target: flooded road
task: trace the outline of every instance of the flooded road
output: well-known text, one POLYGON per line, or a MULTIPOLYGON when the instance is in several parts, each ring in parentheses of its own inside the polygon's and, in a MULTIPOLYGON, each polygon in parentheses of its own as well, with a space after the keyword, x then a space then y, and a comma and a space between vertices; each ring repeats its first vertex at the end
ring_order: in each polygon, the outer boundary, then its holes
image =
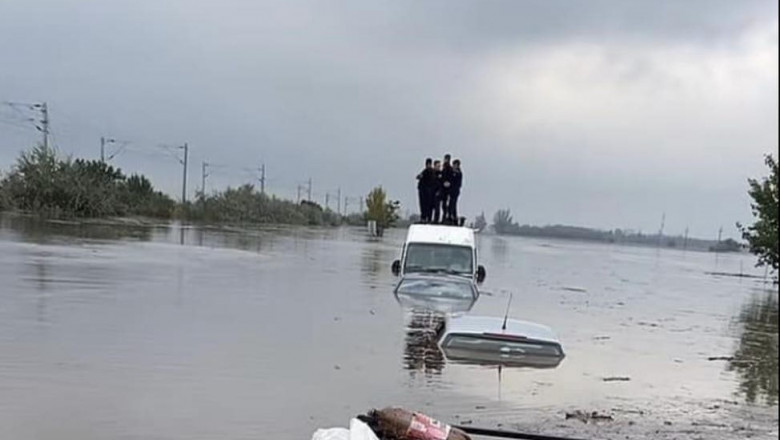
POLYGON ((259 230, 54 224, 0 216, 0 439, 308 439, 317 427, 346 426, 350 417, 376 406, 404 405, 459 424, 592 438, 777 438, 778 304, 776 287, 764 283, 750 256, 700 253, 522 238, 480 237, 479 254, 489 276, 471 313, 503 316, 509 291, 514 295, 510 317, 544 323, 557 331, 567 355, 558 368, 542 370, 451 364, 421 332, 419 319, 400 307, 391 291, 396 281, 389 269, 401 246, 404 231, 392 231, 381 241, 370 241, 361 229, 264 228, 259 230), (585 423, 565 415, 577 412, 607 414, 612 420, 585 423), (707 272, 752 273, 760 278, 718 277, 707 272))

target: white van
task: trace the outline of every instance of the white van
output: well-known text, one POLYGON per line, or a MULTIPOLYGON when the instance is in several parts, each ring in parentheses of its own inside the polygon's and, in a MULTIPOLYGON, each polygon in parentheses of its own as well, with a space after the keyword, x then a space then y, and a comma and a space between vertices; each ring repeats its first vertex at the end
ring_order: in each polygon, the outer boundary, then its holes
POLYGON ((477 254, 475 234, 473 229, 465 227, 437 225, 411 225, 408 231, 406 240, 401 253, 401 259, 393 261, 392 270, 395 275, 405 276, 412 274, 439 274, 452 275, 470 278, 478 283, 484 281, 486 274, 485 268, 477 263, 477 254))

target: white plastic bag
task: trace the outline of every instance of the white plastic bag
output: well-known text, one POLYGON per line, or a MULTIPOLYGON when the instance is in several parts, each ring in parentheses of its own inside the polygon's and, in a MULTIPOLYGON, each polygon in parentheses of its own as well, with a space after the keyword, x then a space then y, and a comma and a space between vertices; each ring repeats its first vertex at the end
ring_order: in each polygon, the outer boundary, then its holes
POLYGON ((319 429, 312 435, 312 440, 351 440, 350 435, 351 435, 350 430, 343 428, 331 428, 329 429, 319 429))
POLYGON ((349 431, 350 435, 349 440, 379 440, 378 438, 371 428, 363 422, 355 418, 350 421, 350 429, 349 431))
POLYGON ((317 430, 313 435, 311 440, 379 440, 369 426, 357 419, 352 419, 350 422, 350 429, 339 428, 321 429, 317 430))

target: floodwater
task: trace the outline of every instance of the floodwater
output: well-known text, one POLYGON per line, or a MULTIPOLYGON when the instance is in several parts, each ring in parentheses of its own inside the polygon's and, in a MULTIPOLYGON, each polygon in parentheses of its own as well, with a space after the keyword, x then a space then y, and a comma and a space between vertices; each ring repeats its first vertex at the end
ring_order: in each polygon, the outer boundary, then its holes
POLYGON ((308 439, 318 427, 346 426, 350 417, 374 407, 400 404, 457 424, 587 438, 777 438, 778 306, 777 287, 766 283, 750 255, 714 254, 549 240, 480 236, 479 253, 489 276, 471 313, 504 316, 509 291, 513 294, 510 317, 548 324, 558 332, 567 356, 557 368, 541 370, 449 363, 421 332, 419 314, 401 309, 391 292, 396 280, 388 270, 402 243, 404 231, 390 231, 382 241, 369 240, 362 229, 265 228, 252 230, 169 226, 143 227, 49 223, 8 216, 0 217, 0 439, 308 439), (609 415, 611 420, 583 421, 566 413, 609 415), (718 276, 710 272, 755 274, 757 278, 718 276))

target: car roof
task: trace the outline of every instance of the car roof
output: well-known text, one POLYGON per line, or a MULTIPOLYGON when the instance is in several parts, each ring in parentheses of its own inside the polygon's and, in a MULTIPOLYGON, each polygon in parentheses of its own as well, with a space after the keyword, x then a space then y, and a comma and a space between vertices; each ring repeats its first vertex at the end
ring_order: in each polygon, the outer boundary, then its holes
POLYGON ((425 243, 455 245, 463 246, 474 247, 475 243, 475 235, 473 229, 466 227, 438 225, 411 225, 408 230, 406 241, 408 243, 425 243))
POLYGON ((466 315, 451 318, 447 324, 444 337, 450 334, 464 334, 483 335, 484 333, 501 334, 521 336, 534 340, 552 342, 560 344, 556 334, 548 327, 541 324, 513 319, 507 319, 506 330, 502 329, 504 318, 466 315))

